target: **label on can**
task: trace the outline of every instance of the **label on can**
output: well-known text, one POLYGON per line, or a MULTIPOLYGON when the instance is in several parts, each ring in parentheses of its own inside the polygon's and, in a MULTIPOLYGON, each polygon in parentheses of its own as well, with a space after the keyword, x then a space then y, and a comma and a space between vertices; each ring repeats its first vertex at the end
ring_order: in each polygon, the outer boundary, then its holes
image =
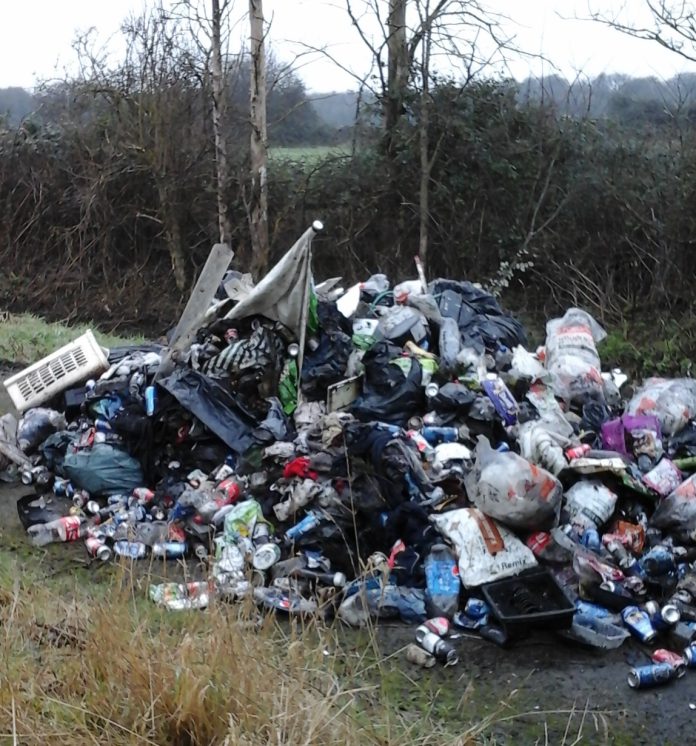
POLYGON ((630 671, 628 675, 628 683, 631 688, 644 688, 662 685, 667 683, 676 678, 677 673, 670 663, 659 663, 635 668, 630 671))
POLYGON ((80 537, 80 529, 82 521, 79 516, 66 516, 60 519, 64 527, 66 536, 65 541, 70 542, 78 540, 80 537))

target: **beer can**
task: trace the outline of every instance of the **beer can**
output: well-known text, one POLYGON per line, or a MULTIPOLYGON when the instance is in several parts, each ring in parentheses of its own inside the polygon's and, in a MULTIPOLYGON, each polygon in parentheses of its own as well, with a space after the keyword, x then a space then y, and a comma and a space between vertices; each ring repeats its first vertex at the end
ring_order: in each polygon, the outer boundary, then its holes
POLYGON ((687 667, 692 668, 696 668, 696 642, 692 643, 685 648, 683 652, 683 658, 687 667))
POLYGON ((639 667, 632 669, 628 675, 628 683, 631 688, 639 689, 663 685, 671 681, 679 676, 679 672, 668 663, 659 663, 639 667))
POLYGON ((279 546, 273 542, 268 542, 257 547, 254 552, 252 558, 252 564, 255 569, 260 570, 267 570, 279 560, 281 556, 281 551, 279 546))
POLYGON ((72 495, 72 499, 73 505, 79 508, 85 508, 90 501, 90 494, 85 490, 78 490, 72 495))
POLYGON ((644 604, 644 608, 650 618, 651 623, 656 630, 665 630, 675 625, 681 619, 681 614, 678 606, 672 603, 668 603, 661 607, 656 601, 649 601, 644 604))
POLYGON ((430 445, 436 445, 440 443, 450 443, 457 442, 459 435, 459 431, 457 427, 433 426, 429 426, 422 429, 421 434, 430 445))
POLYGON ((152 545, 152 556, 157 558, 168 559, 175 559, 182 558, 186 555, 187 547, 186 542, 170 541, 166 542, 157 542, 152 545))
POLYGON ((470 597, 467 601, 464 608, 464 612, 470 619, 479 620, 487 616, 490 612, 490 607, 487 602, 482 599, 470 597))
POLYGON ((101 561, 107 561, 111 559, 113 553, 110 547, 104 543, 104 541, 98 538, 90 537, 85 540, 85 545, 89 556, 93 557, 101 561))
POLYGON ((113 549, 115 554, 133 559, 141 559, 147 556, 147 546, 141 542, 134 542, 123 540, 114 543, 113 549))
POLYGON ((648 643, 655 639, 657 633, 652 624, 648 613, 636 606, 627 606, 622 610, 621 615, 625 625, 631 632, 636 637, 642 642, 648 643))

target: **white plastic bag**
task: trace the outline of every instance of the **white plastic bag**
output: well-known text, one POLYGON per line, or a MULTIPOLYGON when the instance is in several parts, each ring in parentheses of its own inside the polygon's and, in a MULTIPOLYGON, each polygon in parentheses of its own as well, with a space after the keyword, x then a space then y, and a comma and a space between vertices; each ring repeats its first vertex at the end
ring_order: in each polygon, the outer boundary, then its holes
POLYGON ((547 322, 546 357, 546 366, 551 376, 552 384, 555 394, 561 398, 570 401, 593 393, 602 394, 603 382, 601 375, 601 364, 596 344, 606 337, 606 332, 586 311, 571 307, 562 318, 553 319, 547 322))
POLYGON ((461 582, 466 587, 474 587, 498 579, 512 576, 537 565, 536 560, 532 552, 511 532, 477 509, 466 508, 431 516, 431 520, 439 532, 450 541, 457 555, 461 582))
POLYGON ((559 481, 550 473, 512 452, 499 452, 492 449, 487 439, 479 435, 474 467, 465 479, 465 486, 470 500, 484 513, 512 527, 531 530, 550 527, 558 516, 562 497, 562 487, 559 481))
POLYGON ((513 353, 510 372, 513 377, 525 377, 535 381, 543 378, 547 375, 547 371, 539 360, 535 356, 520 345, 513 348, 513 353))
POLYGON ((610 519, 614 511, 617 499, 616 495, 598 480, 585 480, 575 483, 565 494, 564 517, 567 513, 568 520, 574 525, 581 528, 599 528, 610 519))
POLYGON ((673 435, 685 427, 688 422, 696 416, 696 382, 692 379, 678 379, 670 380, 650 377, 636 393, 629 403, 627 413, 634 415, 654 415, 659 421, 663 434, 673 435))

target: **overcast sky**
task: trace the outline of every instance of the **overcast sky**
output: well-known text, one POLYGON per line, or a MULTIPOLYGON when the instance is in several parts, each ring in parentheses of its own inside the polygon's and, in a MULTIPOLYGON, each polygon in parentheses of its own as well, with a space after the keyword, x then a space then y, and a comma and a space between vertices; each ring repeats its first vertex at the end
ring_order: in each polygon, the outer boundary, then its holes
MULTIPOLYGON (((574 19, 588 16, 588 6, 616 12, 622 9, 623 18, 646 22, 644 0, 480 0, 485 6, 510 18, 502 22, 505 36, 514 36, 517 47, 533 54, 541 54, 569 77, 580 71, 591 76, 604 72, 621 72, 637 76, 650 75, 667 78, 683 70, 696 71, 696 66, 653 43, 632 39, 593 23, 574 19)), ((0 0, 0 87, 15 85, 30 87, 39 79, 53 78, 75 62, 71 44, 77 31, 95 27, 104 42, 112 38, 111 47, 117 51, 118 25, 124 17, 143 8, 148 0, 0 0)), ((297 42, 317 47, 324 46, 342 65, 361 75, 370 61, 345 13, 344 0, 264 0, 266 16, 273 19, 270 38, 277 55, 288 58, 298 49, 297 42)), ((355 86, 355 79, 323 58, 316 57, 313 61, 304 58, 300 73, 311 91, 339 90, 355 86)), ((520 78, 533 74, 554 72, 552 64, 529 58, 515 58, 510 64, 511 73, 520 78)), ((247 8, 247 0, 235 0, 240 8, 247 8)), ((363 0, 352 0, 358 6, 363 0)))

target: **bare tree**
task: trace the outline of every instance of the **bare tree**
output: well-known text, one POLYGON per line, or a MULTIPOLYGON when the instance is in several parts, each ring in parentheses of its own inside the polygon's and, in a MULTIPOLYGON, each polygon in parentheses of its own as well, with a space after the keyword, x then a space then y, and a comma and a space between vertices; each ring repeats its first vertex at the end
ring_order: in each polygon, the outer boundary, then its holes
POLYGON ((251 269, 253 276, 263 272, 268 264, 269 246, 267 164, 268 153, 266 91, 266 73, 264 29, 263 0, 249 0, 251 72, 250 79, 250 114, 251 126, 250 149, 251 189, 249 225, 251 236, 252 256, 251 269))
POLYGON ((222 26, 230 5, 230 0, 211 0, 211 65, 213 125, 215 141, 218 223, 221 243, 230 245, 232 230, 230 219, 230 212, 227 197, 231 181, 231 175, 228 158, 226 137, 224 133, 225 121, 226 87, 226 78, 223 63, 222 34, 222 26))
MULTIPOLYGON (((447 70, 446 74, 458 78, 463 88, 497 57, 501 59, 511 40, 502 38, 499 29, 499 16, 486 11, 477 0, 389 0, 385 23, 385 0, 346 0, 346 8, 353 25, 372 54, 375 76, 381 84, 381 92, 376 92, 382 103, 384 130, 384 152, 388 155, 391 172, 391 186, 395 202, 394 209, 403 212, 404 200, 400 197, 398 152, 409 137, 417 137, 420 169, 418 214, 419 228, 419 256, 425 266, 427 260, 430 226, 430 191, 433 169, 440 154, 440 144, 431 142, 432 85, 438 68, 447 70), (385 52, 387 77, 383 75, 385 52), (377 30, 376 34, 370 32, 370 27, 377 30)), ((400 232, 404 232, 406 219, 403 215, 399 221, 400 232)))
POLYGON ((406 12, 407 0, 389 0, 389 11, 387 23, 388 74, 384 102, 384 120, 386 152, 394 156, 395 142, 395 133, 404 110, 404 102, 408 87, 410 67, 407 39, 406 12))
POLYGON ((650 22, 644 25, 624 20, 621 12, 611 14, 601 11, 592 12, 590 18, 633 37, 653 41, 690 61, 696 61, 696 7, 691 0, 644 0, 644 6, 651 16, 650 22))

